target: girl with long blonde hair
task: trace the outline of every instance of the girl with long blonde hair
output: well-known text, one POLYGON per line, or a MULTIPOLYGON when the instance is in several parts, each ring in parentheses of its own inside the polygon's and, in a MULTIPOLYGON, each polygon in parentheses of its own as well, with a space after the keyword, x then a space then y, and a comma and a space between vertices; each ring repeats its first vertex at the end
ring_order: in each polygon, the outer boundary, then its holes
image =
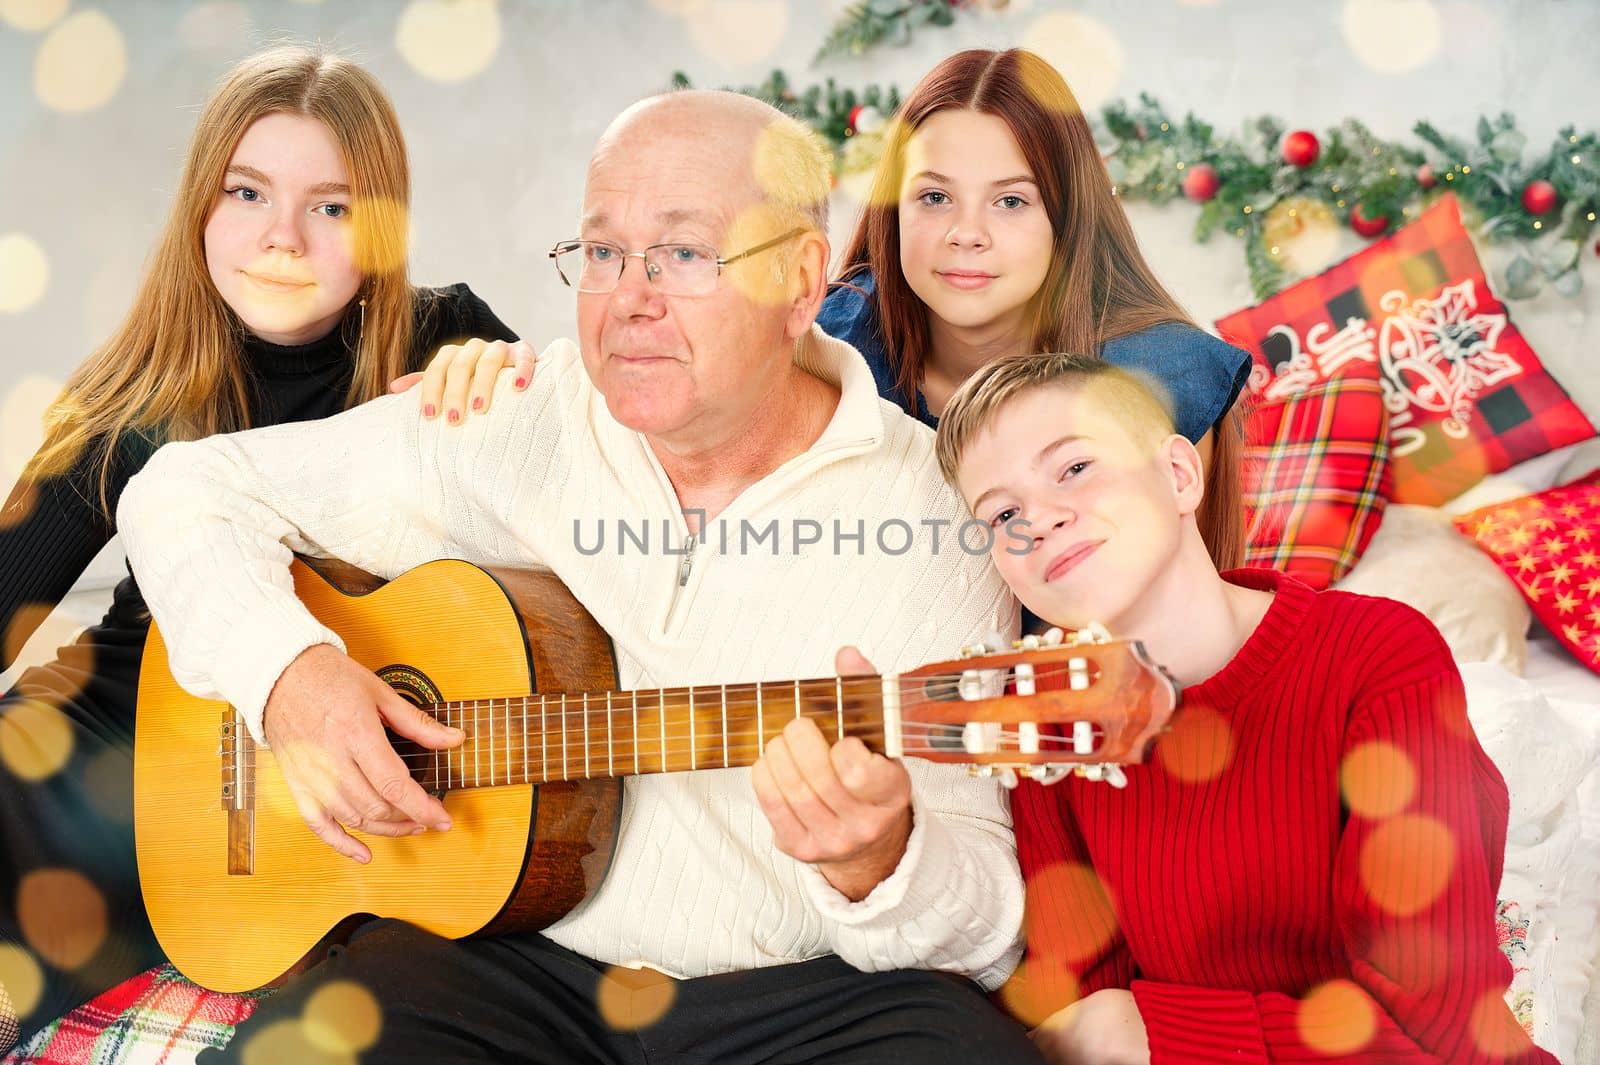
MULTIPOLYGON (((416 288, 408 278, 409 165, 399 122, 383 88, 360 65, 320 51, 288 46, 253 56, 232 69, 204 108, 192 138, 176 197, 130 311, 105 344, 76 369, 46 416, 46 438, 0 511, 0 669, 10 667, 20 647, 115 533, 115 508, 123 487, 161 443, 329 415, 384 393, 390 382, 419 369, 442 346, 473 337, 495 341, 495 367, 516 357, 515 336, 468 287, 416 288)), ((28 670, 0 703, 7 752, 51 749, 47 737, 69 729, 73 744, 64 765, 29 756, 0 760, 0 936, 28 949, 29 914, 18 912, 36 874, 68 872, 86 877, 106 902, 108 934, 92 957, 69 973, 39 957, 45 980, 36 1002, 21 1005, 21 1035, 94 994, 160 960, 138 893, 131 824, 133 726, 139 667, 149 616, 131 575, 117 587, 109 613, 46 665, 28 670)))

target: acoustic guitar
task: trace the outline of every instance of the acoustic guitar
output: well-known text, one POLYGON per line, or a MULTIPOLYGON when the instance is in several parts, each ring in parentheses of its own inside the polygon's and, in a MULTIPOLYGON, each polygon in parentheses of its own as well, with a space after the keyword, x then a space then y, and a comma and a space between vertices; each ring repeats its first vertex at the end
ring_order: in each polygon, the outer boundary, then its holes
POLYGON ((1178 689, 1135 642, 1071 643, 1033 638, 1004 653, 981 653, 895 675, 621 691, 611 641, 559 580, 547 570, 489 570, 459 561, 430 562, 387 583, 341 564, 294 562, 295 592, 317 619, 341 636, 349 654, 425 711, 467 733, 461 746, 436 752, 392 736, 417 781, 443 798, 453 829, 403 838, 361 835, 374 856, 368 866, 341 857, 306 829, 269 750, 255 744, 230 705, 191 697, 172 679, 160 630, 152 625, 144 655, 136 717, 135 824, 139 875, 149 917, 166 955, 187 978, 214 991, 240 991, 269 985, 318 955, 317 948, 368 915, 398 918, 451 938, 544 928, 577 906, 605 876, 618 828, 623 776, 753 765, 790 719, 810 717, 830 741, 853 735, 884 755, 967 765, 973 773, 1053 779, 1083 766, 1140 762, 1177 707, 1178 689))

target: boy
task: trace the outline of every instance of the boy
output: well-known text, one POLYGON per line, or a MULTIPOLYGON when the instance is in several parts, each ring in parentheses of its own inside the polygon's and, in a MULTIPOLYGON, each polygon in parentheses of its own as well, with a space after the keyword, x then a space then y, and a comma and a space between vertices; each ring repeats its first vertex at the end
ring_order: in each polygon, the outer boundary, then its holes
POLYGON ((1003 997, 1051 1061, 1062 1062, 1554 1062, 1519 1029, 1503 1000, 1511 969, 1495 943, 1494 916, 1509 811, 1505 784, 1471 732, 1461 679, 1444 642, 1424 616, 1394 601, 1313 589, 1286 575, 1257 569, 1218 574, 1195 527, 1204 482, 1200 456, 1140 381, 1097 359, 1064 354, 997 359, 971 378, 948 405, 938 430, 937 458, 978 519, 997 526, 993 560, 1017 596, 1040 617, 1070 630, 1098 620, 1117 638, 1136 639, 1184 686, 1183 704, 1148 765, 1128 768, 1124 790, 1072 776, 1051 788, 1025 781, 1012 795, 1016 837, 1028 889, 1028 954, 1003 997))

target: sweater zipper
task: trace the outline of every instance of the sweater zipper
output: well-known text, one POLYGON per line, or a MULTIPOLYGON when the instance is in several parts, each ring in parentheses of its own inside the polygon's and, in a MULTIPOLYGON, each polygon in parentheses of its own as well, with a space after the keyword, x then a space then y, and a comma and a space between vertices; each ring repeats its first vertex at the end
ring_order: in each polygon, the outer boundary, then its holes
POLYGON ((697 541, 697 537, 692 535, 687 538, 683 556, 679 566, 677 584, 680 589, 687 585, 692 567, 693 554, 697 541))
POLYGON ((699 537, 691 534, 684 541, 681 557, 676 570, 676 579, 669 605, 665 628, 668 633, 676 632, 683 622, 683 616, 691 596, 686 591, 693 568, 693 556, 699 537))

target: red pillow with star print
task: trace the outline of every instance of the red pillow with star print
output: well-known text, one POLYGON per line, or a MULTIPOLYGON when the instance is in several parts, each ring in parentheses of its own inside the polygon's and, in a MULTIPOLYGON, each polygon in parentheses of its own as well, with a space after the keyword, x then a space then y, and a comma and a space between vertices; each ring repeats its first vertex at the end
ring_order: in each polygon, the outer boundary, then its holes
POLYGON ((1455 519, 1456 526, 1478 544, 1520 588, 1540 622, 1584 664, 1600 674, 1600 473, 1599 469, 1580 480, 1533 495, 1476 510, 1455 519))
POLYGON ((1490 290, 1453 196, 1446 194, 1409 225, 1318 275, 1299 282, 1264 302, 1217 321, 1222 337, 1252 352, 1256 361, 1248 387, 1262 401, 1280 400, 1336 377, 1365 377, 1380 382, 1388 410, 1394 502, 1439 506, 1487 476, 1532 457, 1595 436, 1597 431, 1541 363, 1490 290))

